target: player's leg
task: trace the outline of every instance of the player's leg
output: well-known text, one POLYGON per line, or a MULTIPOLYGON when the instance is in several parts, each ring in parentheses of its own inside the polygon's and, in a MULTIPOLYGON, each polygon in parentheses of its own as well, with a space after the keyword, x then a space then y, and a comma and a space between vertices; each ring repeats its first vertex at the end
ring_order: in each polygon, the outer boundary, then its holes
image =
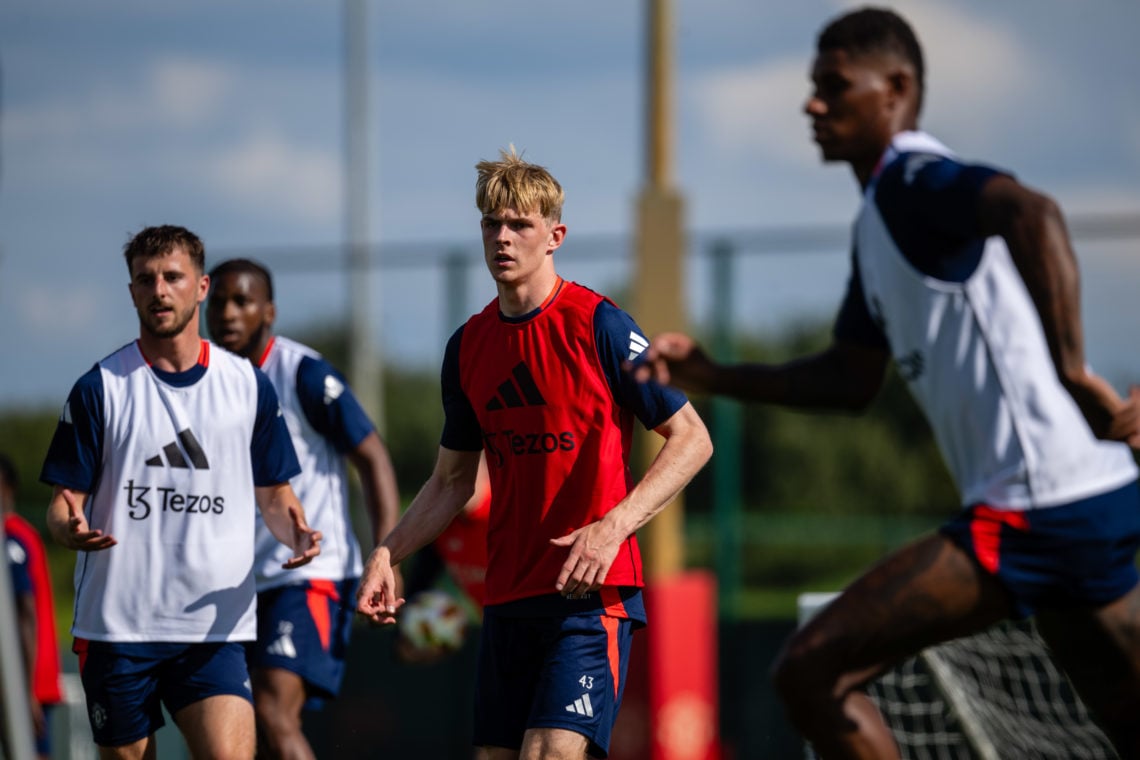
POLYGON ((502 617, 492 608, 487 608, 480 633, 476 678, 473 743, 478 749, 477 757, 487 760, 511 760, 518 757, 527 725, 527 720, 545 645, 542 622, 527 618, 502 617))
POLYGON ((128 744, 114 747, 98 746, 98 752, 100 760, 156 760, 157 754, 156 748, 157 744, 153 736, 148 736, 128 744))
POLYGON ((1127 595, 1099 609, 1090 611, 1069 609, 1043 610, 1037 615, 1038 629, 1049 645, 1054 657, 1064 670, 1098 722, 1113 742, 1122 758, 1140 758, 1140 668, 1140 587, 1134 587, 1127 595))
POLYGON ((1027 513, 1032 534, 1046 543, 1033 567, 1036 577, 1058 578, 1049 595, 1043 597, 1037 617, 1039 630, 1052 652, 1123 757, 1140 757, 1140 620, 1140 579, 1135 560, 1140 544, 1140 492, 1135 483, 1063 506, 1027 513))
POLYGON ((520 756, 520 760, 583 760, 587 757, 588 739, 583 735, 575 731, 557 728, 535 728, 527 731, 520 756))
POLYGON ((283 760, 312 760, 316 757, 302 730, 302 709, 306 700, 305 682, 295 673, 279 668, 257 668, 251 672, 254 696, 254 705, 259 738, 259 756, 283 760))
POLYGON ((995 578, 981 568, 975 559, 947 537, 936 533, 900 549, 869 570, 789 639, 773 667, 775 682, 793 724, 824 758, 898 758, 900 752, 883 718, 861 687, 888 667, 932 644, 976 632, 1010 615, 1009 597, 995 578))
POLYGON ((196 701, 183 707, 174 714, 174 719, 186 741, 191 757, 215 760, 252 760, 256 750, 256 732, 253 708, 249 700, 242 697, 228 694, 221 694, 196 701))
POLYGON ((303 710, 316 707, 337 695, 342 681, 353 619, 356 579, 341 580, 310 579, 301 583, 275 588, 258 595, 258 639, 247 647, 247 660, 251 670, 259 740, 259 756, 283 760, 311 760, 315 755, 303 731, 303 710))
POLYGON ((250 679, 246 664, 244 647, 237 642, 176 645, 180 652, 165 661, 159 688, 162 700, 186 741, 192 757, 222 760, 250 760, 256 751, 256 732, 250 679))
POLYGON ((584 760, 591 754, 603 757, 608 751, 612 732, 623 697, 634 625, 631 620, 601 615, 584 615, 551 620, 552 632, 536 686, 520 757, 524 760, 552 759, 584 760))

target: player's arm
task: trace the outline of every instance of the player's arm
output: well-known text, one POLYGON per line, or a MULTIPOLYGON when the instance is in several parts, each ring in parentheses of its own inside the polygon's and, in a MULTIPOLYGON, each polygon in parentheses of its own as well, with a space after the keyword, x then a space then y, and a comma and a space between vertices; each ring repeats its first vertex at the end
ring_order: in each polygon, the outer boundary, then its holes
POLYGON ((359 475, 365 507, 372 533, 372 546, 376 546, 394 527, 400 515, 400 503, 395 472, 388 449, 376 431, 373 431, 345 455, 359 475))
POLYGON ((46 515, 46 525, 53 540, 62 546, 77 551, 98 551, 107 549, 118 543, 112 536, 90 526, 84 509, 90 494, 100 477, 103 447, 104 414, 102 381, 99 367, 95 366, 81 377, 72 388, 53 434, 39 479, 53 488, 46 515))
POLYGON ((744 363, 721 364, 709 357, 691 337, 681 333, 665 333, 654 337, 638 361, 629 366, 636 380, 673 384, 688 391, 725 396, 748 402, 758 402, 794 408, 858 411, 870 404, 881 389, 890 355, 888 343, 880 325, 871 315, 867 306, 859 271, 853 256, 852 273, 834 325, 832 344, 822 351, 779 364, 744 363))
POLYGON ((1080 308, 1080 284, 1078 266, 1060 208, 1052 199, 1023 185, 1009 176, 997 175, 984 184, 979 197, 979 223, 984 236, 1000 235, 1004 240, 1036 307, 1059 379, 1072 395, 1095 434, 1102 438, 1127 441, 1134 447, 1140 446, 1140 389, 1134 386, 1127 401, 1122 399, 1111 385, 1091 372, 1086 364, 1080 308))
POLYGON ((823 351, 781 364, 742 363, 724 364, 713 361, 691 337, 681 333, 664 333, 653 338, 642 362, 631 367, 636 379, 643 382, 651 379, 693 392, 731 397, 742 401, 759 402, 797 408, 830 408, 856 411, 865 407, 874 399, 882 385, 890 355, 885 348, 838 340, 823 351))
POLYGON ((321 533, 310 528, 306 521, 302 505, 288 482, 256 487, 255 492, 257 503, 266 526, 278 541, 293 550, 293 557, 282 565, 286 569, 296 568, 311 562, 320 552, 319 543, 321 539, 321 533))
POLYGON ((393 567, 437 537, 474 494, 481 452, 456 450, 441 446, 433 472, 395 527, 370 554, 366 563, 357 598, 357 611, 378 623, 395 623, 394 613, 403 600, 397 598, 393 567))
POLYGON ((28 556, 25 550, 23 562, 12 564, 13 578, 15 582, 15 599, 17 624, 23 663, 28 702, 35 732, 42 735, 45 726, 42 706, 36 697, 35 682, 35 665, 38 645, 36 600, 28 570, 27 561, 28 556))
POLYGON ((77 551, 99 551, 108 549, 117 544, 117 539, 99 529, 90 529, 83 508, 89 494, 55 484, 46 517, 46 527, 55 542, 69 549, 77 551))
POLYGON ((250 445, 250 452, 256 501, 266 526, 278 541, 291 549, 294 555, 282 566, 288 570, 306 564, 319 554, 320 532, 312 529, 307 523, 303 507, 289 483, 301 470, 289 432, 280 410, 279 400, 270 380, 260 369, 253 368, 257 387, 257 403, 250 445))
POLYGON ((340 452, 344 454, 358 474, 362 488, 365 509, 371 528, 371 546, 375 546, 394 526, 399 516, 400 506, 396 478, 389 450, 345 379, 330 363, 320 357, 305 357, 298 366, 296 392, 307 421, 340 452))
POLYGON ((664 444, 641 480, 617 505, 600 520, 552 541, 556 545, 571 548, 556 584, 556 589, 566 595, 580 594, 600 587, 623 543, 669 504, 711 457, 713 448, 708 431, 691 403, 687 403, 654 430, 665 438, 664 444))

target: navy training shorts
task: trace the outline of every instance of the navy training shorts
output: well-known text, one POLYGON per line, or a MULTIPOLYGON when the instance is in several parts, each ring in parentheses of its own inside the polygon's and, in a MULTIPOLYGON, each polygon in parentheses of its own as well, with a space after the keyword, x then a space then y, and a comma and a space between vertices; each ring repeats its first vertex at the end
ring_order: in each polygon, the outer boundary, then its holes
POLYGON ((985 570, 996 576, 1011 595, 1015 617, 1027 618, 1040 608, 1100 607, 1122 597, 1140 581, 1134 560, 1140 547, 1140 488, 1133 482, 1123 488, 1063 505, 1022 511, 1000 510, 984 504, 972 505, 942 527, 940 531, 973 556, 985 570))

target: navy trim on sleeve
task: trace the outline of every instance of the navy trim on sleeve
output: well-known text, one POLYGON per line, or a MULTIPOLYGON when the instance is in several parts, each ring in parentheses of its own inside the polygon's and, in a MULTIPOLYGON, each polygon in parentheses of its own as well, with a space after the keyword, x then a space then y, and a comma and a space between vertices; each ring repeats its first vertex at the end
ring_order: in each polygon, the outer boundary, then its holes
POLYGON ((301 470, 291 438, 280 409, 279 399, 268 377, 259 369, 254 367, 258 393, 256 417, 250 447, 254 485, 260 487, 278 485, 299 474, 301 470))
POLYGON ((878 176, 874 197, 875 203, 894 241, 910 264, 925 275, 951 282, 962 282, 974 272, 981 258, 985 242, 980 233, 979 198, 982 188, 992 177, 1005 173, 988 166, 962 163, 950 157, 924 153, 901 154, 878 176))
POLYGON ((40 476, 40 481, 87 493, 93 492, 101 474, 103 453, 105 409, 102 376, 99 366, 95 365, 75 383, 66 401, 48 450, 40 476))
POLYGON ((646 428, 652 430, 670 418, 688 402, 686 395, 675 388, 652 382, 639 383, 621 368, 625 361, 636 359, 648 346, 648 341, 632 317, 608 300, 601 300, 595 310, 593 319, 595 339, 602 368, 615 400, 620 406, 630 409, 646 428))
POLYGON ((357 447, 375 428, 343 376, 325 359, 305 356, 299 364, 296 375, 296 389, 302 410, 308 422, 342 454, 348 453, 357 447))
POLYGON ((482 430, 473 407, 463 391, 461 385, 459 365, 459 356, 463 330, 463 325, 454 332, 447 344, 441 368, 441 394, 445 417, 443 431, 441 435, 441 446, 456 451, 477 451, 483 448, 482 430))

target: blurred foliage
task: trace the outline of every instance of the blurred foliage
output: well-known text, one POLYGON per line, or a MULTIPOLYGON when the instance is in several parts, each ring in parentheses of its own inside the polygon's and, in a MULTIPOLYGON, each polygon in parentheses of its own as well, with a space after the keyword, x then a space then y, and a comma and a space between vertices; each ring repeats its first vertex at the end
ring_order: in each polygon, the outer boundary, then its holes
MULTIPOLYGON (((879 397, 863 415, 842 415, 789 411, 755 404, 739 406, 742 435, 738 446, 719 441, 716 455, 740 457, 743 608, 746 614, 794 615, 794 596, 798 591, 836 589, 890 548, 954 513, 957 497, 923 417, 897 375, 891 372, 879 397)), ((435 462, 442 422, 438 371, 420 373, 389 365, 385 370, 387 441, 397 473, 403 499, 406 504, 429 476, 435 462)), ((21 474, 20 510, 41 528, 50 490, 37 479, 58 415, 57 409, 0 412, 0 448, 12 457, 21 474)), ((712 567, 716 552, 711 467, 703 469, 686 494, 688 562, 693 566, 712 567)), ((735 351, 745 361, 778 362, 824 348, 829 338, 828 329, 810 325, 775 341, 740 337, 735 351)), ((348 374, 347 345, 343 331, 330 326, 293 336, 321 351, 332 364, 348 374)), ((72 559, 67 551, 50 547, 63 630, 70 623, 72 559)), ((709 400, 698 397, 692 400, 707 420, 709 400)))

